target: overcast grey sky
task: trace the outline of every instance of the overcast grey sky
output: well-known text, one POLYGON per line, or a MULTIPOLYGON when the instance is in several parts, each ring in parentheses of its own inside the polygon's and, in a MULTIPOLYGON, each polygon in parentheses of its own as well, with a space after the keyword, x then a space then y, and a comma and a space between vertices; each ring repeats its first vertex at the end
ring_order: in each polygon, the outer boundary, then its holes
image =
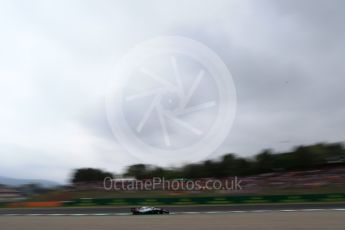
POLYGON ((250 156, 265 148, 272 148, 277 151, 287 150, 297 145, 314 143, 322 141, 333 142, 344 141, 345 115, 345 72, 344 68, 345 54, 345 2, 340 0, 280 0, 192 1, 5 1, 0 1, 0 176, 47 179, 63 182, 67 180, 70 170, 79 167, 99 167, 118 173, 127 165, 139 162, 124 151, 113 138, 106 120, 104 104, 104 95, 115 64, 126 52, 139 42, 161 35, 181 35, 200 41, 216 52, 226 64, 232 73, 237 91, 238 103, 237 114, 232 130, 223 145, 210 157, 214 158, 231 151, 242 156, 250 156))

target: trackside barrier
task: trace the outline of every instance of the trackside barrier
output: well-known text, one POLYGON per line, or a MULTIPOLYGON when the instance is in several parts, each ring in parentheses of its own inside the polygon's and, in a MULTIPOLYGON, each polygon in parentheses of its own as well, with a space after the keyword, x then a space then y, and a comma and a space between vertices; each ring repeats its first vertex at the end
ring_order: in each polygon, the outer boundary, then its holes
POLYGON ((157 198, 96 198, 82 198, 69 201, 57 201, 35 202, 18 202, 6 203, 0 202, 0 208, 8 207, 13 208, 20 208, 27 207, 25 208, 42 207, 58 207, 62 206, 66 207, 85 206, 141 206, 148 205, 152 206, 171 205, 200 205, 243 204, 266 203, 292 203, 315 202, 345 202, 345 193, 335 193, 333 194, 313 194, 291 195, 276 195, 254 196, 227 196, 205 197, 179 197, 157 198))
POLYGON ((44 207, 60 207, 64 204, 62 202, 58 201, 47 201, 43 202, 20 202, 8 203, 7 202, 6 207, 15 208, 27 208, 44 207))
POLYGON ((160 198, 113 198, 101 199, 83 198, 70 201, 63 202, 63 206, 104 206, 109 205, 114 206, 118 206, 135 205, 133 206, 150 205, 154 206, 163 205, 198 205, 227 204, 239 204, 262 203, 292 203, 315 202, 345 202, 345 193, 338 194, 314 194, 292 195, 278 195, 256 196, 232 196, 210 197, 182 197, 160 198))

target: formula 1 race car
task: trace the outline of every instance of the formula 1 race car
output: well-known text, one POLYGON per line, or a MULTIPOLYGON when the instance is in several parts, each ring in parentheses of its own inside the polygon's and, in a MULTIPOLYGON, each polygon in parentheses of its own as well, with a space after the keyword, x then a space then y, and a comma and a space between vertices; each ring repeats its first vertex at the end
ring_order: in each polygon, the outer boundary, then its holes
POLYGON ((139 208, 131 208, 130 211, 131 211, 133 215, 138 215, 155 214, 169 214, 169 211, 165 209, 152 207, 141 207, 139 208))

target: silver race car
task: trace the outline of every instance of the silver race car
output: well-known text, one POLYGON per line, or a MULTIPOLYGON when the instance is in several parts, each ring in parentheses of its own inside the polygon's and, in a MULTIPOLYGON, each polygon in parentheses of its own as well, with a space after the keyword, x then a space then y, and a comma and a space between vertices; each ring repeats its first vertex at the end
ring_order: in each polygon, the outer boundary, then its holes
POLYGON ((131 208, 130 211, 131 211, 133 215, 137 215, 154 214, 169 214, 169 211, 165 209, 161 208, 149 207, 142 207, 138 208, 131 208))

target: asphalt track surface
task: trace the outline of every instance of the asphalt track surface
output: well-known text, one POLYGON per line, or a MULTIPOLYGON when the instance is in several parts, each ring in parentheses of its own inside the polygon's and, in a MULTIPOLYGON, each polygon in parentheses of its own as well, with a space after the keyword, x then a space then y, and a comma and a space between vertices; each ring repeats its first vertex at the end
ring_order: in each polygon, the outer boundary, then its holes
MULTIPOLYGON (((163 208, 167 209, 173 214, 202 214, 223 213, 250 212, 279 211, 283 212, 296 211, 320 211, 324 210, 343 211, 345 212, 345 203, 306 203, 302 204, 261 204, 239 205, 210 205, 188 206, 164 206, 163 208)), ((40 215, 52 215, 56 216, 61 215, 78 215, 76 216, 89 215, 103 216, 109 215, 122 216, 131 214, 129 211, 130 207, 62 207, 58 208, 0 208, 0 216, 40 215)))
POLYGON ((268 230, 300 230, 304 229, 311 230, 344 230, 345 220, 345 211, 326 210, 324 211, 318 211, 304 212, 300 211, 282 212, 264 212, 256 213, 252 212, 238 213, 214 214, 175 215, 125 216, 82 216, 78 217, 74 216, 0 216, 0 230, 38 230, 42 229, 57 230, 65 229, 80 230, 106 230, 110 229, 123 230, 135 229, 146 230, 158 229, 169 230, 182 230, 186 229, 205 230, 231 229, 242 230, 255 230, 259 229, 268 230))

